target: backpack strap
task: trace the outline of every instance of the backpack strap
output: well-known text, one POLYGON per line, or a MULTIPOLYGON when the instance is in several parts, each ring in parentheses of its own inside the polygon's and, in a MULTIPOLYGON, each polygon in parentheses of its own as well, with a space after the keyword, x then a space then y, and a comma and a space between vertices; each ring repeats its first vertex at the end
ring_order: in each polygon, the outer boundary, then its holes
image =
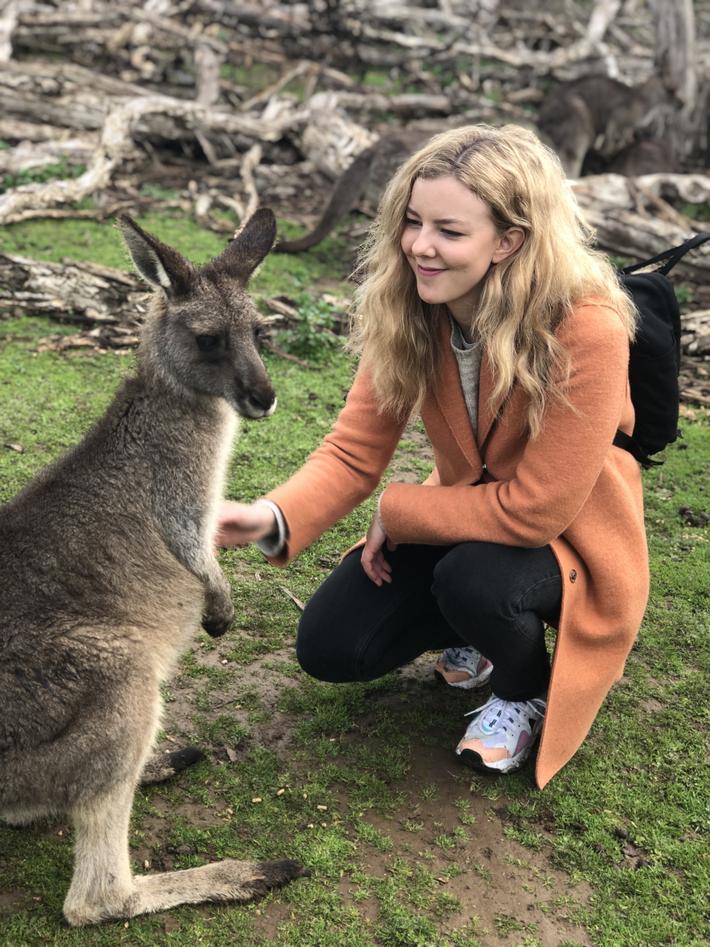
POLYGON ((662 465, 663 461, 657 461, 652 459, 633 437, 618 429, 611 444, 621 448, 632 454, 644 469, 662 465))
POLYGON ((677 247, 669 248, 649 259, 624 267, 619 271, 623 274, 629 274, 653 264, 666 260, 665 264, 657 270, 666 276, 670 271, 682 258, 686 253, 710 240, 710 232, 702 232, 695 235, 677 247))

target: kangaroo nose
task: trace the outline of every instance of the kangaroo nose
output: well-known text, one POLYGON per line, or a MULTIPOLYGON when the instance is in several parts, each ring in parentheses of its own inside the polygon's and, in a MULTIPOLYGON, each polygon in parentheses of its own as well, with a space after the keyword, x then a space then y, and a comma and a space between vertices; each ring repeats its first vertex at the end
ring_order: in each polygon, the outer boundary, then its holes
POLYGON ((253 391, 249 393, 248 400, 254 411, 254 416, 269 416, 273 414, 276 407, 277 399, 273 391, 269 390, 267 391, 253 391))

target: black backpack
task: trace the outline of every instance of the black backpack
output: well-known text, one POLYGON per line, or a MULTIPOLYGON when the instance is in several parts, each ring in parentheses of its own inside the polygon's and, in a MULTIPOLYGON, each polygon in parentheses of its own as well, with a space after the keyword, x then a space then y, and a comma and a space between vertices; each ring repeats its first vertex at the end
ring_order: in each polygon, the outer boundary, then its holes
POLYGON ((646 468, 663 463, 651 459, 649 455, 659 452, 678 438, 680 346, 681 326, 680 310, 673 286, 667 274, 688 251, 710 240, 710 233, 699 233, 679 246, 668 249, 650 259, 620 269, 620 281, 634 301, 639 313, 636 336, 630 348, 629 375, 631 394, 636 416, 632 437, 618 430, 612 443, 627 450, 646 468), (647 274, 636 271, 663 261, 663 265, 647 274))

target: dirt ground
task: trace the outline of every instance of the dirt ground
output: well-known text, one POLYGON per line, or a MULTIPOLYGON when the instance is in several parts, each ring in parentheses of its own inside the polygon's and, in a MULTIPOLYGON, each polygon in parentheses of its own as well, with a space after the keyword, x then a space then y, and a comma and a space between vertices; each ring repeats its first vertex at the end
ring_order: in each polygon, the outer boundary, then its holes
MULTIPOLYGON (((444 890, 461 901, 462 909, 447 919, 445 930, 459 928, 475 916, 484 931, 486 947, 509 947, 529 930, 544 947, 557 947, 561 944, 592 945, 587 932, 567 917, 574 905, 585 906, 592 892, 585 884, 574 884, 566 874, 553 866, 545 851, 534 851, 505 836, 505 828, 512 820, 502 782, 493 777, 484 777, 494 791, 485 796, 470 792, 471 815, 475 818, 469 843, 453 851, 441 851, 426 865, 438 877, 444 890), (519 938, 511 940, 511 933, 497 932, 496 917, 508 916, 519 938), (443 874, 452 861, 465 871, 452 879, 443 874), (559 906, 563 898, 568 908, 559 906)), ((416 862, 419 850, 432 844, 435 836, 451 832, 458 823, 456 800, 462 798, 461 768, 454 756, 448 734, 439 743, 429 739, 416 756, 406 782, 397 788, 404 793, 405 802, 395 816, 389 819, 368 811, 366 820, 393 841, 395 854, 409 863, 416 862), (414 834, 404 826, 413 819, 425 825, 422 832, 414 834), (432 787, 432 798, 422 801, 421 786, 432 787)), ((247 726, 247 711, 239 705, 239 695, 247 689, 258 694, 266 711, 263 722, 251 723, 250 744, 262 744, 287 757, 294 720, 278 710, 278 698, 286 688, 298 686, 298 679, 274 670, 279 661, 294 662, 294 651, 287 647, 238 669, 230 662, 232 671, 229 684, 220 690, 214 713, 232 713, 247 726)), ((163 728, 179 743, 181 734, 190 734, 194 706, 191 699, 196 678, 190 677, 171 687, 172 701, 167 704, 163 728)), ((432 655, 425 655, 401 671, 397 699, 401 700, 402 688, 415 699, 419 690, 433 688, 432 655)), ((280 924, 288 920, 290 908, 286 902, 271 903, 259 918, 260 934, 274 938, 280 924)), ((358 860, 363 870, 375 878, 384 876, 389 856, 364 845, 358 860)), ((345 876, 339 885, 343 900, 374 922, 377 909, 374 899, 365 901, 353 899, 354 884, 345 876)), ((188 803, 171 815, 181 814, 199 826, 210 826, 218 817, 200 803, 188 803)), ((206 650, 197 643, 193 650, 197 662, 208 667, 220 667, 229 644, 223 641, 215 650, 206 650)), ((160 847, 161 819, 155 818, 146 822, 144 847, 133 854, 138 858, 160 847)), ((371 711, 374 716, 389 705, 387 692, 378 692, 371 711)), ((171 869, 169 855, 150 869, 171 869)), ((226 753, 217 752, 218 763, 231 765, 226 753)), ((363 725, 349 739, 362 739, 363 725)))

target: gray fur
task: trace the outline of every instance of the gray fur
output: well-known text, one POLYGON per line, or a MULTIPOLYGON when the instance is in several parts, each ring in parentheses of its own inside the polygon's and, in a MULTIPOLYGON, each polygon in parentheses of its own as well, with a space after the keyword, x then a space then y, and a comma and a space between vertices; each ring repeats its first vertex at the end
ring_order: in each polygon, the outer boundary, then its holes
POLYGON ((650 148, 647 142, 663 140, 666 122, 672 102, 661 81, 655 75, 639 86, 631 87, 603 75, 591 75, 560 84, 552 89, 541 105, 537 121, 538 129, 542 137, 557 153, 568 177, 577 179, 584 173, 595 173, 607 170, 632 175, 658 170, 672 170, 676 161, 670 149, 650 148))
POLYGON ((225 633, 234 615, 228 587, 210 545, 237 413, 255 418, 272 413, 276 398, 254 342, 258 316, 244 289, 249 274, 270 249, 276 231, 272 213, 258 211, 220 257, 199 269, 125 217, 119 221, 136 266, 157 288, 139 349, 137 374, 124 382, 105 414, 76 446, 43 472, 0 511, 0 815, 14 825, 54 812, 69 813, 75 828, 75 870, 63 911, 70 924, 79 925, 208 900, 245 900, 302 872, 292 861, 261 865, 230 861, 181 872, 132 877, 126 835, 134 792, 148 759, 160 718, 159 688, 201 622, 213 636, 225 633), (204 336, 220 340, 212 351, 203 352, 204 336))

